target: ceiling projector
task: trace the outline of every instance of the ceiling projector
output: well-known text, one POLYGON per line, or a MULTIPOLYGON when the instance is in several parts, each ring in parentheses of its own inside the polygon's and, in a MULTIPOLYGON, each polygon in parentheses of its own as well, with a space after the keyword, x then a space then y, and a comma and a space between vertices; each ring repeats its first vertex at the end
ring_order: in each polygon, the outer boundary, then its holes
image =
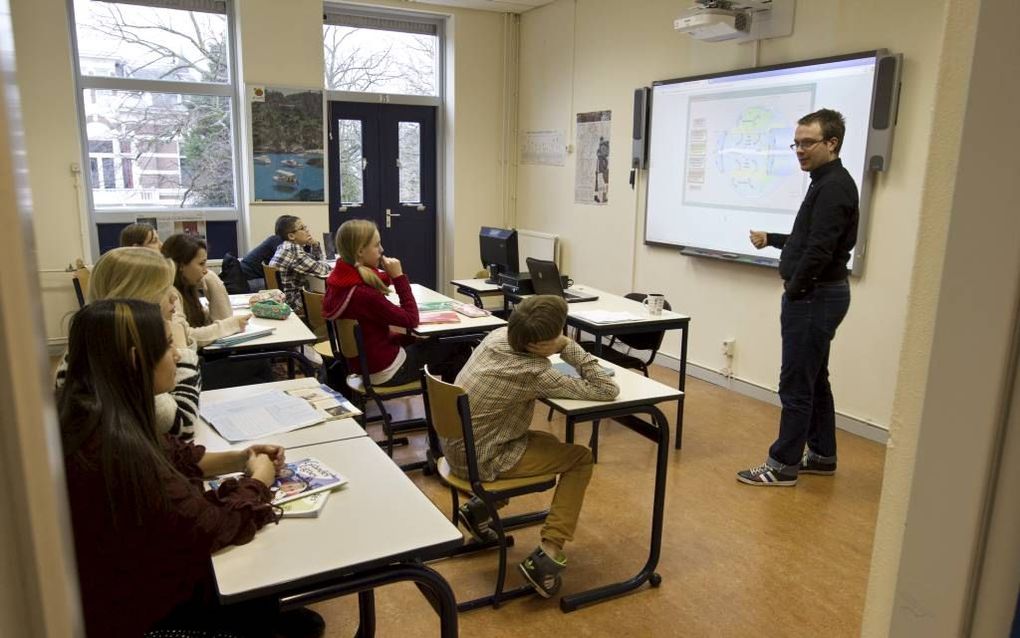
POLYGON ((749 17, 745 12, 727 9, 713 8, 704 8, 696 6, 688 10, 674 21, 674 28, 677 32, 686 33, 695 39, 711 42, 728 40, 747 36, 749 31, 749 17))

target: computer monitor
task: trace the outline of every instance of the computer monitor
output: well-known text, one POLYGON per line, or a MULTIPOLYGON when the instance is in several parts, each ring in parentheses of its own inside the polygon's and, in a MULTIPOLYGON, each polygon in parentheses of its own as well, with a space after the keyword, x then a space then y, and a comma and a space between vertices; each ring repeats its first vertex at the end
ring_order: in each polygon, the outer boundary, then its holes
POLYGON ((519 273, 518 239, 517 230, 487 227, 482 226, 480 232, 480 252, 482 264, 490 273, 486 283, 499 284, 498 278, 500 273, 519 273))

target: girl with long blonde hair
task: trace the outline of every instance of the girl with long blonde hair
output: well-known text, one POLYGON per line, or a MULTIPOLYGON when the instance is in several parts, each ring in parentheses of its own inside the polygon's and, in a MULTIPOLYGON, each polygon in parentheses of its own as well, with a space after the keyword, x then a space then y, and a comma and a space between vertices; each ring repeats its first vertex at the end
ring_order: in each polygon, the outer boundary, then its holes
MULTIPOLYGON (((399 335, 390 330, 391 325, 410 331, 419 324, 418 306, 399 259, 385 256, 376 224, 368 220, 349 220, 340 226, 335 237, 338 258, 334 269, 327 279, 326 292, 323 302, 323 315, 328 320, 340 318, 357 320, 361 329, 368 368, 367 372, 373 385, 394 386, 419 381, 421 368, 427 363, 435 367, 445 376, 454 375, 469 355, 469 349, 463 344, 442 344, 435 340, 416 340, 409 335, 399 335), (386 298, 391 286, 399 298, 399 307, 386 298)), ((352 371, 362 372, 358 359, 347 359, 352 371)))
MULTIPOLYGON (((175 270, 173 263, 152 249, 140 247, 123 247, 108 251, 98 260, 91 274, 87 296, 90 303, 108 299, 133 299, 158 305, 164 319, 171 320, 174 315, 176 295, 173 285, 175 270)), ((172 326, 173 338, 179 359, 174 386, 169 391, 160 393, 155 398, 155 423, 158 431, 185 440, 192 439, 199 409, 198 404, 202 384, 198 358, 195 350, 186 346, 188 339, 188 325, 174 322, 172 326)), ((66 381, 68 357, 66 352, 57 370, 56 385, 60 389, 66 381)))

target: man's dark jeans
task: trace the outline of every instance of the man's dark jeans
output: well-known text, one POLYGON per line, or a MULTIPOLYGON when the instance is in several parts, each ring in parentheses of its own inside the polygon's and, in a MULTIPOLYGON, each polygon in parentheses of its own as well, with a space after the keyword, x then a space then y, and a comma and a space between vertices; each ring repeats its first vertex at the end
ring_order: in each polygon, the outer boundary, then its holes
POLYGON ((836 457, 834 403, 828 376, 828 364, 831 341, 849 308, 850 294, 848 281, 818 284, 813 292, 801 300, 790 300, 783 294, 781 309, 782 357, 779 390, 782 407, 779 436, 768 452, 770 459, 786 466, 798 467, 806 443, 813 452, 824 457, 836 457))

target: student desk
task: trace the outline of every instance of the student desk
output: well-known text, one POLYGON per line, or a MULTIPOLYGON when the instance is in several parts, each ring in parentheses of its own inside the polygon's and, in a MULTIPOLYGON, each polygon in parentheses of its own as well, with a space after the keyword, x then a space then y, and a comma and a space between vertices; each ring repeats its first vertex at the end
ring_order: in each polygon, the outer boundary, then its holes
POLYGON ((471 279, 451 280, 450 283, 456 287, 456 292, 472 298, 476 306, 480 308, 484 307, 484 297, 493 296, 503 296, 503 291, 499 285, 487 283, 485 279, 477 278, 479 279, 471 279))
MULTIPOLYGON (((317 424, 289 432, 269 436, 261 439, 245 441, 232 444, 221 437, 201 416, 195 425, 195 443, 205 446, 207 450, 213 452, 243 449, 251 445, 263 443, 276 444, 288 449, 367 436, 365 430, 352 418, 333 419, 317 424)), ((199 405, 208 405, 258 395, 269 390, 287 390, 318 387, 320 382, 313 378, 304 378, 234 387, 201 392, 199 405)))
MULTIPOLYGON (((675 449, 681 449, 682 441, 684 408, 683 397, 685 386, 690 317, 674 312, 663 310, 661 315, 651 315, 642 303, 585 285, 573 285, 572 290, 598 296, 597 301, 569 303, 567 324, 595 336, 594 355, 600 355, 603 347, 603 338, 618 335, 679 329, 681 333, 681 348, 679 364, 679 395, 677 411, 675 449), (637 320, 609 323, 596 323, 580 317, 577 313, 586 311, 600 311, 627 312, 643 318, 637 320)), ((505 305, 522 300, 525 296, 510 294, 505 294, 505 305)))
MULTIPOLYGON (((654 571, 659 559, 661 547, 667 471, 668 467, 669 428, 667 420, 656 404, 677 399, 682 407, 683 392, 601 359, 601 365, 615 369, 614 379, 621 390, 613 401, 594 401, 567 399, 542 398, 542 402, 566 416, 566 440, 572 442, 576 423, 610 418, 657 444, 650 542, 647 561, 638 573, 630 579, 562 597, 560 601, 561 610, 567 612, 633 591, 646 582, 657 588, 661 582, 661 576, 654 571), (646 415, 652 422, 637 418, 638 414, 646 415)), ((555 362, 559 360, 558 355, 551 358, 555 362)))
POLYGON ((362 437, 304 447, 295 457, 314 457, 345 476, 349 483, 333 493, 317 518, 287 519, 261 529, 250 544, 225 548, 212 555, 212 564, 221 602, 228 604, 264 596, 279 597, 281 608, 288 609, 339 596, 358 593, 361 624, 357 636, 374 636, 374 588, 399 581, 413 581, 427 591, 441 618, 442 637, 457 636, 457 616, 455 596, 443 577, 420 562, 444 556, 463 544, 463 536, 446 516, 418 489, 369 437, 362 437))
MULTIPOLYGON (((304 366, 303 360, 294 350, 303 345, 315 343, 318 339, 315 335, 294 312, 284 320, 266 319, 251 316, 247 325, 259 328, 275 328, 274 332, 268 335, 232 346, 219 346, 210 344, 200 349, 200 354, 211 360, 220 358, 245 359, 279 357, 286 357, 291 367, 296 357, 304 366)), ((235 315, 251 313, 247 301, 252 295, 230 295, 231 305, 235 315)), ((308 376, 314 376, 314 371, 305 366, 308 376)))
MULTIPOLYGON (((506 321, 492 315, 482 317, 472 318, 458 314, 460 321, 456 323, 444 324, 428 324, 420 325, 413 330, 413 334, 420 337, 436 337, 445 339, 455 337, 477 337, 505 325, 506 321)), ((451 302, 455 304, 461 303, 419 284, 411 284, 412 292, 416 301, 420 304, 434 302, 451 302)), ((396 295, 389 295, 391 302, 398 303, 396 295)))

